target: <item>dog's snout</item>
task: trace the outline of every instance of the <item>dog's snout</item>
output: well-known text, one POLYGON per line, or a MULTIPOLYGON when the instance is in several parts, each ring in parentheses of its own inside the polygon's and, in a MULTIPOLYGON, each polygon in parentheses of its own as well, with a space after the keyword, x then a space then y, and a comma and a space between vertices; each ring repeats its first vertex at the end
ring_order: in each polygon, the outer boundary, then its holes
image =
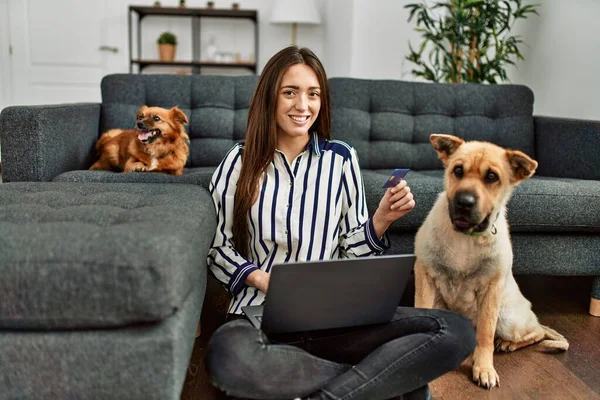
POLYGON ((460 192, 456 194, 455 199, 455 205, 463 209, 468 210, 472 209, 476 204, 477 203, 477 199, 475 195, 473 193, 469 192, 460 192))
POLYGON ((137 126, 139 129, 143 129, 145 126, 143 122, 139 121, 138 123, 137 121, 137 126))

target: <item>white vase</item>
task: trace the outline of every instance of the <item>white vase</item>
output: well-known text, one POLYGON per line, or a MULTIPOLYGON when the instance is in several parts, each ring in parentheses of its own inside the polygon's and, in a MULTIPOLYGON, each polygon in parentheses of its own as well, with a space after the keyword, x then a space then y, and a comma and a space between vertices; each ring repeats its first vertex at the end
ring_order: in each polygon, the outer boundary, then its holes
POLYGON ((205 48, 205 53, 207 62, 208 61, 216 61, 217 51, 218 53, 217 48, 215 44, 215 38, 211 36, 207 45, 205 48))

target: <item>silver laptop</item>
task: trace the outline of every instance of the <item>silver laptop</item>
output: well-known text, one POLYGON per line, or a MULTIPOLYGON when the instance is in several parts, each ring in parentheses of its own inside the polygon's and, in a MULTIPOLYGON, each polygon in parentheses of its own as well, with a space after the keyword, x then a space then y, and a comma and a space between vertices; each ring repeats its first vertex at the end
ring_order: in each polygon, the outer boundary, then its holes
POLYGON ((359 258, 279 264, 272 267, 268 293, 264 305, 241 307, 244 313, 254 326, 268 333, 294 332, 386 323, 391 320, 399 303, 413 269, 416 256, 409 254, 359 258))

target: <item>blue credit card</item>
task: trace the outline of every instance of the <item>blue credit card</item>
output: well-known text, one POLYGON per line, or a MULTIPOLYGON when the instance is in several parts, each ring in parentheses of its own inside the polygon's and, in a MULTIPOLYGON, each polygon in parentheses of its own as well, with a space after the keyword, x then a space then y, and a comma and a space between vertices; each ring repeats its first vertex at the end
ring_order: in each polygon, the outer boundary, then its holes
POLYGON ((390 176, 383 186, 382 188, 390 188, 396 186, 407 174, 410 170, 411 169, 395 169, 390 176))

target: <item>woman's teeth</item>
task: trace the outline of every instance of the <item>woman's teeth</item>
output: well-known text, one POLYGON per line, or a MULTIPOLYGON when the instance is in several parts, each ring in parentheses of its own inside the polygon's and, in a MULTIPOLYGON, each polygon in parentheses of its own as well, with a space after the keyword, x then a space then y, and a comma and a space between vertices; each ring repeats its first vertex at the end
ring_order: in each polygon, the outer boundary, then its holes
POLYGON ((289 117, 295 121, 301 122, 306 121, 309 117, 310 116, 305 116, 299 117, 295 116, 291 116, 289 117))

